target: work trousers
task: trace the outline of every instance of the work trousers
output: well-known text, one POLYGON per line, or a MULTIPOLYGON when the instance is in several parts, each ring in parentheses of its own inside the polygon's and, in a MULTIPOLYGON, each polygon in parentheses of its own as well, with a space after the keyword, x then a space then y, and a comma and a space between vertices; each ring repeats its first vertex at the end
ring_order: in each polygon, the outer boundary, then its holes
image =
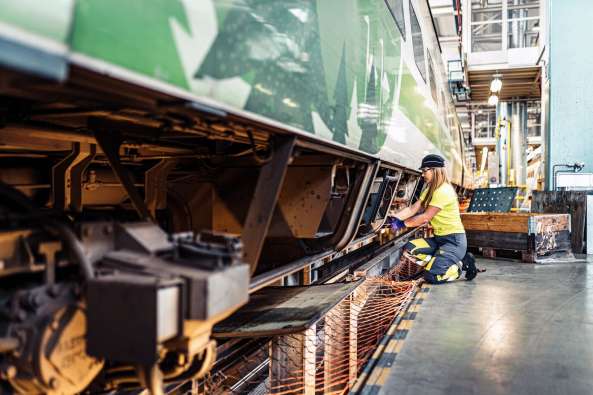
POLYGON ((465 233, 456 233, 443 236, 436 236, 428 238, 415 239, 407 243, 404 249, 416 258, 418 264, 425 267, 424 278, 429 283, 437 284, 455 280, 461 276, 461 260, 465 255, 467 251, 467 241, 465 233))

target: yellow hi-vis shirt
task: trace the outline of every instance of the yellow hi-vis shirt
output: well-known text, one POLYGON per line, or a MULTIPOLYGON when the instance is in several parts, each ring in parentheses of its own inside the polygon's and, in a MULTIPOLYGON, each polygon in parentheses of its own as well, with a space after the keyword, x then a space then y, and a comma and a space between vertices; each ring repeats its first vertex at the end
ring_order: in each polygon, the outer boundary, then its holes
MULTIPOLYGON (((444 183, 434 191, 431 201, 429 202, 429 206, 440 208, 440 211, 429 221, 434 230, 435 236, 443 236, 456 233, 465 233, 465 232, 460 215, 457 195, 452 185, 448 183, 444 183)), ((420 196, 420 201, 423 201, 429 189, 424 189, 420 196)))

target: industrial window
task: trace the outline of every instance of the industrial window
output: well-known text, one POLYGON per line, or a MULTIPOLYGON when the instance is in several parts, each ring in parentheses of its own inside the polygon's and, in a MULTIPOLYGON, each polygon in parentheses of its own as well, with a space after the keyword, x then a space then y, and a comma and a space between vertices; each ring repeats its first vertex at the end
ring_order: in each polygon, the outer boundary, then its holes
POLYGON ((485 22, 502 21, 502 0, 471 0, 471 8, 472 22, 476 23, 481 22, 485 22))
POLYGON ((437 93, 436 80, 433 65, 432 59, 429 52, 427 51, 428 60, 429 76, 429 80, 431 92, 432 97, 436 105, 437 102, 438 104, 437 93))
POLYGON ((533 18, 531 17, 539 18, 540 13, 539 12, 540 3, 539 0, 507 0, 507 13, 509 19, 524 18, 533 18))
POLYGON ((403 0, 385 0, 386 3, 404 40, 406 40, 405 25, 405 19, 403 5, 403 0))
POLYGON ((414 56, 416 64, 424 81, 426 81, 426 68, 425 61, 424 48, 421 28, 416 15, 412 6, 411 1, 409 4, 410 11, 411 27, 412 40, 414 56))
POLYGON ((508 22, 507 24, 508 48, 517 48, 534 47, 538 45, 540 24, 539 15, 539 0, 507 0, 507 10, 508 22))
POLYGON ((497 51, 502 50, 502 29, 503 23, 502 0, 471 0, 471 36, 472 44, 471 46, 472 52, 493 51, 497 51))
POLYGON ((474 124, 475 138, 494 138, 496 129, 496 113, 495 109, 479 109, 475 114, 474 124))

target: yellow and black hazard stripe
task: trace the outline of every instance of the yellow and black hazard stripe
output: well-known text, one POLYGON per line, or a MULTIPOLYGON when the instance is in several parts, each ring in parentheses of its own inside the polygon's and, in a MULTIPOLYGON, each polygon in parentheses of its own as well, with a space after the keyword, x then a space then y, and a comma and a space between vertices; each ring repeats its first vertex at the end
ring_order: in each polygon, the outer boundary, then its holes
POLYGON ((421 238, 409 241, 403 249, 415 258, 417 265, 424 266, 426 270, 430 270, 431 267, 435 259, 434 256, 437 247, 435 245, 431 245, 426 239, 421 238))
POLYGON ((351 392, 352 394, 369 395, 378 394, 386 382, 397 356, 400 352, 422 304, 428 295, 431 285, 427 283, 424 283, 413 299, 407 310, 399 321, 394 322, 382 340, 379 346, 367 364, 367 367, 363 370, 351 392))

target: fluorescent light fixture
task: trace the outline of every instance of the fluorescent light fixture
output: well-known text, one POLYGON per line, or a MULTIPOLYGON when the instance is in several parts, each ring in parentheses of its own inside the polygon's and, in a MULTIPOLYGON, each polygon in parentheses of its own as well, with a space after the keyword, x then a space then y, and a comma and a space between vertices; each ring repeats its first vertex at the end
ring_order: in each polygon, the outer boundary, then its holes
POLYGON ((491 92, 496 93, 501 91, 502 85, 502 80, 499 78, 497 77, 491 81, 490 88, 491 92))
POLYGON ((489 97, 488 102, 488 104, 491 106, 496 106, 498 103, 499 99, 497 95, 493 94, 489 97))

